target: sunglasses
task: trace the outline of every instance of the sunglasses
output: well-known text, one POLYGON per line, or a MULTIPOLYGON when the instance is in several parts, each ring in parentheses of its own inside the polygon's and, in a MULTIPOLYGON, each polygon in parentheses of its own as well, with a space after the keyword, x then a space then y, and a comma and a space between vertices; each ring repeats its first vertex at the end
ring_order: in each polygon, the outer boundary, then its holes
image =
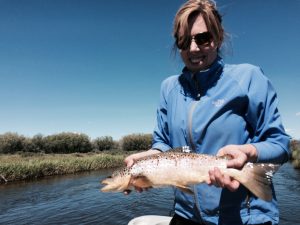
POLYGON ((184 50, 188 49, 190 47, 192 40, 194 40, 198 47, 203 47, 207 46, 211 43, 212 39, 212 36, 210 32, 203 32, 187 38, 181 42, 179 42, 177 38, 176 43, 176 44, 179 49, 184 50))

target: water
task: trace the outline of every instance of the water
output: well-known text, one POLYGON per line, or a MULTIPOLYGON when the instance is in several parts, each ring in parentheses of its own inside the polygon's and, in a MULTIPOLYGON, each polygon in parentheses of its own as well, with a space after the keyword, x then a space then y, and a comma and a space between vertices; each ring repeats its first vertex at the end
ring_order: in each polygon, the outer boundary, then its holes
POLYGON ((279 205, 280 213, 280 225, 300 225, 300 170, 295 170, 290 163, 287 163, 275 174, 274 179, 274 183, 277 195, 279 205))
POLYGON ((172 194, 171 189, 152 190, 144 193, 138 193, 134 192, 126 197, 120 193, 103 193, 99 191, 100 187, 99 181, 112 172, 110 171, 101 171, 74 175, 54 177, 32 182, 4 185, 0 185, 0 224, 90 224, 121 225, 126 224, 132 218, 146 214, 152 213, 160 215, 168 215, 172 207, 172 194))
MULTIPOLYGON (((172 188, 157 189, 153 189, 147 192, 139 193, 134 192, 126 197, 120 193, 101 193, 99 190, 100 186, 99 181, 112 172, 110 171, 100 171, 88 173, 48 178, 32 182, 26 182, 14 184, 0 185, 0 224, 88 224, 125 225, 133 218, 138 216, 151 214, 162 215, 169 215, 173 205, 172 188)), ((274 182, 277 193, 281 215, 281 225, 293 225, 300 224, 300 170, 294 170, 290 164, 285 164, 274 177, 274 182)))

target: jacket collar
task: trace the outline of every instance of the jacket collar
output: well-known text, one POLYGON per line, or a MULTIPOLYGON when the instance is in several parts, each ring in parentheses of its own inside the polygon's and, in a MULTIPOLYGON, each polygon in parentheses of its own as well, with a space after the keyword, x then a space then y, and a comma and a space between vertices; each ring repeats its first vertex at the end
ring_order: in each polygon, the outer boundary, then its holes
POLYGON ((214 85, 219 78, 223 70, 224 64, 223 60, 222 58, 218 56, 211 66, 208 69, 194 73, 190 72, 186 67, 182 70, 182 78, 188 82, 188 85, 192 90, 189 91, 196 95, 200 94, 201 96, 205 94, 208 89, 214 85))

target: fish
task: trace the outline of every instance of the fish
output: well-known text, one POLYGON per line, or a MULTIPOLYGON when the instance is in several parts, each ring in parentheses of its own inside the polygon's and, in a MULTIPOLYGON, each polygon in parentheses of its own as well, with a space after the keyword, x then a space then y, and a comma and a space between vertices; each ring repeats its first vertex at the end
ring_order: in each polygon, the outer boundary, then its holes
POLYGON ((108 177, 100 182, 104 185, 101 189, 102 192, 118 192, 131 191, 136 187, 144 189, 147 188, 155 188, 173 186, 178 188, 182 191, 190 194, 194 193, 193 192, 190 186, 206 182, 209 178, 209 170, 216 168, 219 168, 223 174, 227 174, 238 181, 257 197, 267 201, 272 201, 272 190, 271 186, 273 174, 278 170, 280 166, 279 164, 264 163, 255 163, 247 162, 242 169, 227 168, 227 162, 230 157, 224 156, 221 157, 207 154, 189 153, 172 151, 170 152, 164 152, 144 157, 139 159, 130 167, 124 167, 114 171, 110 177, 108 177))

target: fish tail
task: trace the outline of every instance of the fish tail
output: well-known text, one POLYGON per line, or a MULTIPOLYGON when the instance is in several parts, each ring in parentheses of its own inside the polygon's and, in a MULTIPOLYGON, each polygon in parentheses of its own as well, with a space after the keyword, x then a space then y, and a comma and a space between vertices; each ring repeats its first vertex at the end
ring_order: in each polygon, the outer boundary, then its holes
POLYGON ((239 173, 233 176, 236 180, 237 180, 242 184, 251 192, 257 197, 262 199, 266 201, 271 201, 272 199, 272 191, 271 186, 273 174, 279 169, 280 165, 273 164, 255 163, 256 164, 251 163, 247 163, 239 173))

